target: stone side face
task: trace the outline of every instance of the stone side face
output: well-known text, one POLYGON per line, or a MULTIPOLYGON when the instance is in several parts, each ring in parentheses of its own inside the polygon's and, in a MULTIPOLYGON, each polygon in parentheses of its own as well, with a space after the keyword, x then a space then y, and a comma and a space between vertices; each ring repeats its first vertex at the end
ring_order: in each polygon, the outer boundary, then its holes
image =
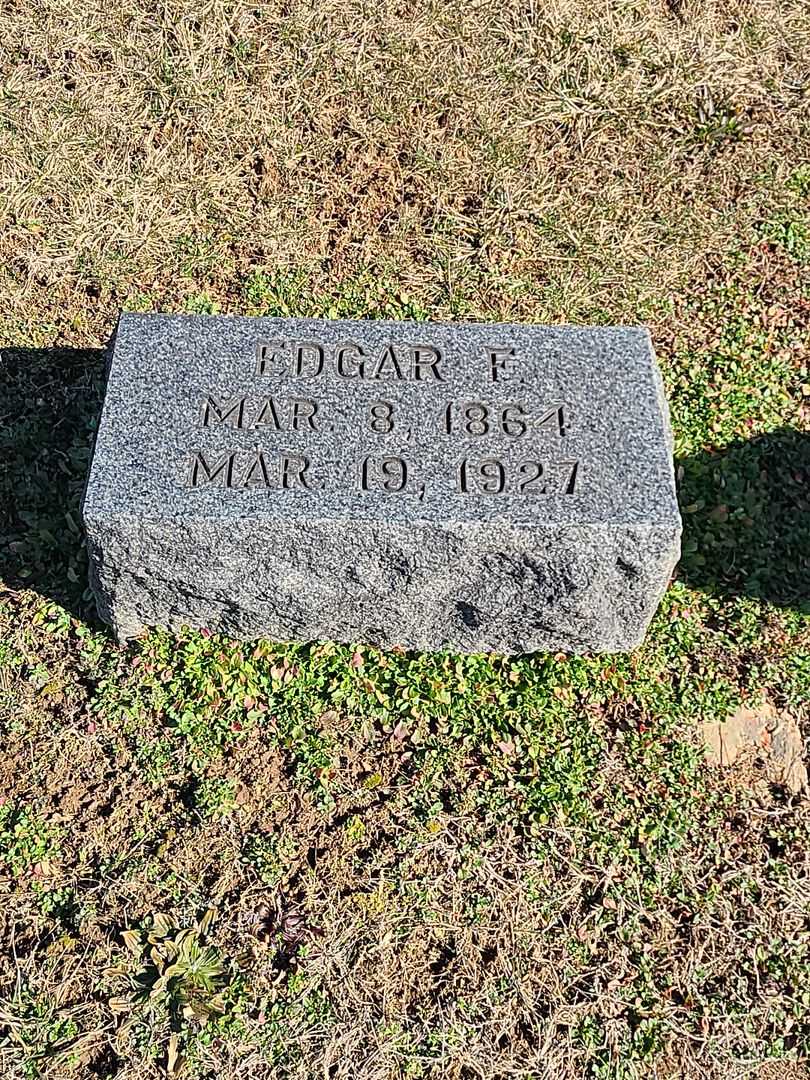
POLYGON ((475 652, 622 651, 639 645, 679 556, 680 534, 666 405, 647 332, 634 329, 587 329, 126 316, 115 338, 105 406, 84 505, 93 586, 100 612, 123 641, 152 626, 204 627, 245 639, 365 641, 383 646, 475 652), (364 365, 364 379, 338 374, 338 356, 350 372, 349 358, 364 365))
POLYGON ((678 531, 637 527, 608 531, 602 528, 570 527, 547 533, 482 525, 458 529, 315 525, 199 527, 181 532, 160 523, 128 532, 93 526, 92 579, 102 616, 112 623, 121 639, 133 637, 149 626, 202 627, 245 639, 364 641, 384 646, 476 652, 585 651, 623 651, 639 645, 679 553, 678 531))

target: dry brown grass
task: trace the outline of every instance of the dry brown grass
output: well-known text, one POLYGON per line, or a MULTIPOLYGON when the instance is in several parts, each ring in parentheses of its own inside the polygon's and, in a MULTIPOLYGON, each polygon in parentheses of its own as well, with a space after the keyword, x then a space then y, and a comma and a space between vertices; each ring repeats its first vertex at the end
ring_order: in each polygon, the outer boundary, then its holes
MULTIPOLYGON (((690 355, 718 346, 710 311, 696 322, 683 301, 740 246, 752 257, 736 269, 769 308, 806 309, 807 267, 756 242, 759 222, 779 215, 792 176, 810 160, 810 11, 805 0, 460 0, 316 2, 0 0, 0 345, 102 345, 121 305, 174 310, 204 301, 232 311, 262 306, 245 292, 252 274, 305 276, 302 296, 329 297, 357 284, 352 315, 390 288, 433 316, 658 322, 665 343, 687 320, 690 355)), ((638 851, 634 812, 669 811, 680 791, 663 756, 652 796, 619 758, 617 731, 640 731, 647 673, 627 687, 590 679, 594 732, 608 746, 588 802, 590 848, 564 810, 534 836, 483 816, 462 754, 447 774, 426 779, 378 725, 335 731, 336 804, 326 809, 296 777, 296 756, 263 733, 198 769, 159 712, 133 724, 112 691, 105 710, 88 711, 108 675, 82 659, 83 639, 33 624, 40 598, 16 591, 0 595, 0 727, 9 742, 0 760, 0 789, 59 834, 59 859, 0 874, 0 1075, 17 1078, 42 1051, 42 1075, 140 1080, 166 1075, 167 1025, 128 1039, 108 1003, 114 988, 102 972, 122 949, 120 930, 166 910, 195 919, 210 902, 220 911, 213 942, 244 976, 242 1026, 196 1048, 187 1076, 274 1077, 301 1079, 578 1080, 591 1064, 601 1080, 659 1080, 807 1080, 796 1050, 810 1023, 793 975, 807 960, 807 806, 749 775, 708 780, 695 801, 690 837, 652 869, 638 851), (316 927, 299 986, 245 930, 260 904, 277 902, 280 888, 316 927), (232 782, 238 803, 223 820, 188 805, 188 789, 201 778, 232 782), (255 835, 287 844, 275 886, 245 854, 255 835), (660 1024, 659 1045, 625 1067, 633 1037, 648 1019, 660 1024), (79 914, 52 914, 58 889, 73 896, 79 914), (596 837, 616 841, 616 868, 597 851, 596 837), (145 773, 169 744, 158 781, 145 773), (71 1019, 78 1034, 48 1042, 71 1019), (612 812, 618 795, 634 810, 612 812)), ((706 705, 719 666, 736 694, 746 695, 751 668, 779 695, 800 637, 773 611, 699 606, 694 617, 709 624, 695 657, 659 632, 669 679, 712 718, 723 719, 725 697, 706 705), (728 642, 758 617, 764 645, 731 655, 728 642)), ((47 413, 66 428, 74 400, 89 399, 99 356, 47 413)), ((55 354, 55 370, 34 380, 33 403, 17 385, 14 409, 36 415, 68 354, 55 354)), ((99 652, 124 700, 139 675, 107 640, 99 652)), ((732 396, 711 389, 704 406, 722 420, 732 396)), ((58 473, 76 486, 80 462, 58 473)), ((25 481, 26 461, 15 462, 14 483, 25 481)), ((704 444, 722 441, 707 420, 704 444)), ((688 639, 688 609, 674 619, 688 639)))
POLYGON ((116 306, 143 293, 148 304, 171 308, 202 287, 225 306, 240 306, 239 284, 251 268, 305 268, 326 289, 368 267, 381 271, 436 313, 461 311, 554 320, 602 317, 637 318, 660 304, 749 228, 808 152, 810 19, 805 1, 552 2, 272 3, 212 0, 146 5, 5 0, 0 6, 0 65, 4 91, 0 107, 0 302, 7 340, 60 338, 81 344, 104 340, 116 306))
MULTIPOLYGON (((0 1026, 20 1039, 0 1047, 0 1064, 12 1078, 23 1048, 52 1017, 75 1021, 79 1033, 40 1062, 45 1077, 61 1079, 100 1075, 129 1080, 165 1077, 167 1031, 158 1025, 128 1034, 108 1003, 115 990, 104 971, 124 954, 119 929, 159 910, 187 916, 193 897, 207 896, 219 912, 212 939, 224 956, 236 956, 262 1011, 197 1051, 189 1077, 230 1076, 390 1080, 404 1076, 461 1080, 571 1080, 589 1073, 582 1024, 597 1023, 615 1064, 608 1077, 641 1077, 645 1071, 620 1065, 629 1030, 628 988, 638 985, 639 954, 671 988, 654 1012, 670 1033, 671 1052, 651 1063, 649 1075, 659 1080, 806 1078, 797 1061, 761 1066, 760 1033, 770 1027, 769 1009, 781 1005, 778 979, 763 965, 756 994, 735 969, 736 958, 749 957, 752 941, 799 940, 804 931, 808 866, 796 847, 776 881, 767 865, 767 837, 795 814, 763 785, 755 798, 728 785, 729 813, 723 851, 706 855, 701 839, 660 872, 678 876, 692 906, 710 885, 721 892, 690 913, 675 896, 649 903, 626 867, 606 869, 590 862, 583 839, 570 824, 545 828, 529 851, 517 828, 501 827, 483 840, 480 814, 472 804, 438 818, 442 828, 428 831, 413 823, 408 804, 414 787, 401 783, 391 803, 374 791, 345 800, 327 815, 289 784, 258 736, 226 763, 228 776, 248 783, 250 796, 228 820, 199 823, 181 811, 178 785, 159 793, 142 782, 136 762, 120 750, 113 768, 103 748, 112 731, 89 737, 80 714, 57 736, 42 729, 41 758, 23 752, 6 763, 17 797, 36 800, 41 813, 70 828, 51 885, 79 887, 91 916, 82 933, 51 937, 35 896, 14 890, 2 926, 15 954, 18 985, 50 1010, 38 1021, 8 995, 0 1001, 0 1026), (292 822, 293 853, 284 888, 314 927, 299 989, 249 931, 258 909, 274 895, 240 859, 240 846, 251 833, 281 828, 292 822), (366 830, 361 843, 349 841, 343 822, 349 808, 362 817, 366 830), (279 1072, 272 1063, 274 1038, 295 1051, 279 1072), (691 1013, 706 1008, 713 1019, 695 1032, 691 1013), (699 985, 715 986, 714 998, 691 1000, 699 985), (319 1000, 331 1003, 322 1023, 316 1018, 319 1000), (738 1009, 751 996, 744 1023, 738 1009), (87 869, 106 867, 97 879, 87 869)), ((339 769, 349 774, 359 752, 384 758, 382 737, 348 737, 339 769)), ((621 762, 610 755, 605 764, 610 783, 626 783, 621 762)), ((783 1031, 786 1037, 803 1021, 792 1018, 783 1031)), ((649 1005, 638 998, 636 1024, 649 1005)))

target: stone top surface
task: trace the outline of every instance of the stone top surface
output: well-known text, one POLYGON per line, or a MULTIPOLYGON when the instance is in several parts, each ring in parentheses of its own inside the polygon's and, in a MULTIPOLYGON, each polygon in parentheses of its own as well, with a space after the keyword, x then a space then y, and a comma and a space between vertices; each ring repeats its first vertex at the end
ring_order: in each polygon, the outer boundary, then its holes
POLYGON ((493 520, 520 525, 672 525, 678 521, 667 407, 648 332, 643 328, 361 321, 123 314, 114 337, 106 395, 84 507, 85 517, 183 521, 237 518, 442 523, 493 520))

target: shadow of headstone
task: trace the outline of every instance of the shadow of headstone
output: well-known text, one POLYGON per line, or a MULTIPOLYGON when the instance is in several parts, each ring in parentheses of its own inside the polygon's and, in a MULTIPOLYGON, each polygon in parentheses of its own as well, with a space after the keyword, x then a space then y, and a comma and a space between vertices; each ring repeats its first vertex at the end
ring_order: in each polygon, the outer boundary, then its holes
POLYGON ((0 490, 0 578, 10 587, 30 587, 60 603, 75 615, 95 621, 94 606, 87 590, 87 565, 80 506, 102 400, 106 353, 102 350, 3 348, 0 352, 0 490))
POLYGON ((677 576, 691 586, 719 596, 749 596, 810 613, 810 434, 786 427, 748 441, 736 442, 716 452, 702 452, 676 461, 679 493, 684 525, 683 552, 677 576))

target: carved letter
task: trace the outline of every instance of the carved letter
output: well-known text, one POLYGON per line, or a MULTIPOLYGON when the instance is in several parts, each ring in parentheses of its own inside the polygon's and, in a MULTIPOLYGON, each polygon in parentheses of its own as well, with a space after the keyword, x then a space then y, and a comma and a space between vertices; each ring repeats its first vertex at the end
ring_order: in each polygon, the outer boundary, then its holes
POLYGON ((300 342, 295 351, 295 363, 294 372, 296 376, 309 377, 316 377, 321 373, 324 362, 324 349, 322 345, 316 342, 300 342), (311 360, 306 359, 307 353, 313 354, 311 360), (304 371, 309 366, 312 370, 304 371))
POLYGON ((230 400, 223 404, 216 401, 213 396, 209 395, 203 406, 203 426, 209 427, 216 423, 229 423, 233 428, 243 428, 245 398, 230 400))
POLYGON ((348 343, 338 347, 336 353, 337 374, 344 378, 363 378, 365 367, 365 353, 361 347, 352 343, 348 343), (354 370, 347 370, 347 365, 351 365, 354 370))
POLYGON ((282 341, 257 342, 256 351, 256 375, 283 375, 289 367, 289 357, 282 354, 287 347, 287 343, 282 341))
POLYGON ((285 489, 299 487, 310 490, 310 486, 306 481, 304 474, 309 466, 308 458, 301 456, 285 456, 281 460, 281 486, 285 489))
POLYGON ((426 345, 417 345, 412 347, 412 368, 414 379, 419 382, 427 377, 425 373, 429 371, 434 380, 444 381, 437 366, 442 357, 439 349, 426 345))
POLYGON ((372 378, 376 379, 392 377, 401 380, 402 373, 392 344, 384 348, 381 354, 373 374, 372 378), (390 365, 391 371, 386 370, 390 365))
POLYGON ((303 399, 292 399, 292 430, 298 431, 305 429, 316 431, 317 429, 312 421, 318 409, 318 405, 314 401, 303 399))
POLYGON ((241 486, 245 488, 252 487, 270 487, 270 484, 266 460, 262 451, 257 451, 255 456, 244 475, 241 486))
POLYGON ((261 426, 269 426, 273 428, 277 431, 281 429, 273 398, 266 398, 256 419, 251 426, 254 428, 261 426))
POLYGON ((515 356, 515 352, 514 348, 497 347, 488 347, 488 355, 490 366, 490 371, 491 381, 498 381, 502 377, 509 378, 517 366, 518 362, 515 356))
POLYGON ((190 464, 189 481, 191 487, 197 487, 202 486, 200 479, 200 469, 204 472, 204 482, 211 484, 222 474, 224 474, 224 486, 230 488, 232 484, 233 468, 235 453, 227 454, 218 460, 213 466, 209 466, 201 452, 197 452, 190 464))

